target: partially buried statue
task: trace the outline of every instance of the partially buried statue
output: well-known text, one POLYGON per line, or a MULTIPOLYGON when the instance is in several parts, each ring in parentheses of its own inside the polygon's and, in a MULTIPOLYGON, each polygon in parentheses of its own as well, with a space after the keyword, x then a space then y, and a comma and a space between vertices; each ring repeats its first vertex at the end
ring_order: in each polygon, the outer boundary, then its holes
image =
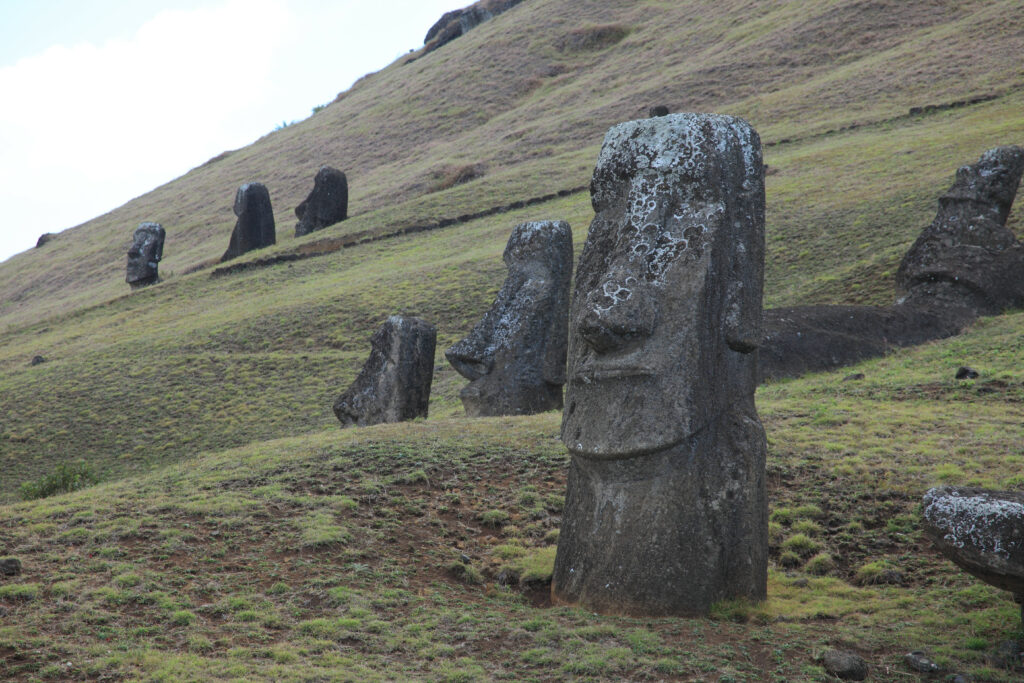
POLYGON ((134 232, 132 243, 127 253, 126 282, 134 289, 153 284, 159 282, 158 265, 161 260, 165 238, 165 230, 159 223, 145 222, 139 225, 134 232))
POLYGON ((467 414, 474 417, 537 413, 562 407, 562 387, 565 382, 568 301, 573 262, 572 234, 569 224, 563 221, 545 221, 520 224, 513 231, 503 255, 508 275, 491 308, 467 336, 444 353, 458 373, 473 381, 459 393, 467 414))
POLYGON ((314 187, 308 197, 295 208, 295 214, 299 220, 295 228, 295 236, 300 237, 347 219, 348 194, 347 176, 342 172, 326 165, 319 170, 314 179, 314 187))
POLYGON ((390 316, 371 338, 371 353, 355 381, 334 403, 333 409, 342 427, 365 426, 387 422, 398 422, 427 416, 432 380, 436 339, 436 327, 416 317, 390 316))
POLYGON ((765 203, 761 147, 757 133, 742 119, 719 115, 678 114, 620 124, 607 133, 590 186, 595 215, 578 266, 569 327, 568 380, 561 435, 572 456, 552 587, 553 601, 603 613, 641 615, 699 615, 717 601, 732 598, 764 599, 767 575, 767 508, 765 484, 765 435, 755 409, 756 347, 761 335, 765 203))
POLYGON ((241 185, 236 193, 233 210, 238 218, 230 239, 229 246, 221 259, 222 262, 235 258, 249 251, 276 244, 276 227, 269 192, 263 184, 255 182, 241 185))

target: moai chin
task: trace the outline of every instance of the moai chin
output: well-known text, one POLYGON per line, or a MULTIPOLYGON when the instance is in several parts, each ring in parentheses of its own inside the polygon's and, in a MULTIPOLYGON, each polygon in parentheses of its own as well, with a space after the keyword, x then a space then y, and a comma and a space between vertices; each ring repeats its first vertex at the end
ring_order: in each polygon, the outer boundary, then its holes
POLYGON ((562 407, 562 388, 565 382, 568 302, 573 263, 572 233, 569 224, 562 220, 523 223, 515 227, 503 255, 508 275, 492 306, 468 335, 445 352, 446 358, 459 373, 472 381, 459 393, 467 414, 472 417, 537 413, 562 407))
POLYGON ((433 374, 436 333, 436 327, 418 317, 390 316, 371 338, 371 353, 355 381, 333 404, 334 413, 343 427, 371 425, 386 422, 398 422, 427 416, 433 374))
POLYGON ((755 408, 756 349, 761 333, 765 207, 762 155, 758 134, 742 119, 720 115, 678 114, 620 124, 607 133, 590 186, 595 214, 579 262, 569 321, 568 379, 561 435, 572 456, 552 587, 553 601, 603 613, 658 616, 704 614, 717 601, 732 598, 764 599, 767 591, 767 509, 765 485, 765 436, 755 408))
POLYGON ((233 210, 238 219, 231 236, 228 248, 222 257, 221 262, 235 258, 249 251, 276 244, 276 227, 269 192, 263 184, 256 182, 244 184, 237 189, 233 210))
POLYGON ((144 222, 137 227, 133 234, 133 241, 127 253, 126 281, 133 290, 159 282, 158 265, 161 260, 165 238, 165 229, 158 223, 144 222))

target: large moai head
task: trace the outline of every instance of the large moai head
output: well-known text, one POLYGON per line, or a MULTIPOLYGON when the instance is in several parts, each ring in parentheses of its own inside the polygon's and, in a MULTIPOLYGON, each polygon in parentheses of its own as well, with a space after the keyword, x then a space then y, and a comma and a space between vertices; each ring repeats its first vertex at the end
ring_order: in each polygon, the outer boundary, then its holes
POLYGON ((387 422, 398 422, 427 416, 433 374, 436 333, 435 326, 419 318, 391 315, 371 337, 371 352, 356 380, 333 404, 333 409, 342 427, 364 426, 387 422))
POLYGON ((296 207, 295 214, 299 220, 295 228, 295 236, 300 237, 347 219, 348 194, 347 176, 342 172, 326 165, 319 170, 314 179, 314 188, 305 200, 296 207))
POLYGON ((725 115, 677 114, 620 124, 607 133, 591 183, 594 217, 578 266, 569 323, 568 382, 561 438, 574 455, 598 459, 616 459, 664 450, 697 432, 734 400, 752 401, 756 380, 756 360, 750 356, 761 336, 764 227, 763 163, 758 135, 745 121, 725 115))
POLYGON ((237 219, 228 248, 220 260, 227 261, 247 252, 276 244, 276 235, 273 211, 268 190, 262 183, 254 182, 244 184, 238 188, 234 202, 233 209, 237 219))
POLYGON ((144 222, 137 227, 133 234, 133 241, 127 252, 126 282, 134 289, 159 282, 158 267, 162 255, 165 238, 165 230, 160 224, 151 222, 144 222))
POLYGON ((472 381, 459 395, 469 416, 530 414, 562 407, 562 386, 565 382, 568 301, 573 262, 572 235, 570 225, 562 220, 523 223, 515 227, 502 257, 509 273, 492 306, 468 335, 445 352, 446 357, 459 373, 472 381))
POLYGON ((1024 171, 1024 149, 1017 146, 1003 146, 986 151, 976 164, 962 166, 957 170, 954 185, 940 197, 936 218, 921 234, 905 255, 896 274, 897 284, 908 293, 906 303, 948 308, 952 306, 964 307, 977 313, 992 314, 1024 304, 1024 246, 1005 225, 1024 171))

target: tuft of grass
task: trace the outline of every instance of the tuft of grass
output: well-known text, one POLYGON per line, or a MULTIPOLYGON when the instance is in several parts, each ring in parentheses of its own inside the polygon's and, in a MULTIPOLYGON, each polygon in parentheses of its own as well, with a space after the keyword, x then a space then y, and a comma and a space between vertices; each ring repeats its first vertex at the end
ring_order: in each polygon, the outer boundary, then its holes
POLYGON ((19 493, 23 500, 34 500, 59 494, 72 492, 98 483, 99 479, 91 465, 83 461, 72 463, 61 463, 55 467, 53 471, 33 481, 28 481, 20 484, 19 493))

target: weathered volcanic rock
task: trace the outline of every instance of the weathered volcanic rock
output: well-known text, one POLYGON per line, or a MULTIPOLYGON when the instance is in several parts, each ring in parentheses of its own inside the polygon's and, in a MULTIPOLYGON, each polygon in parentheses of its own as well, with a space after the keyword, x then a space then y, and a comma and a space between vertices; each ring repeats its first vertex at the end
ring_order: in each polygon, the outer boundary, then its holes
POLYGON ((508 275, 492 306, 468 335, 445 352, 447 359, 459 373, 473 381, 459 393, 468 416, 484 416, 530 414, 562 407, 562 386, 565 382, 565 372, 569 291, 573 265, 572 233, 568 223, 546 221, 520 224, 513 231, 503 255, 508 275))
POLYGON ((436 327, 416 317, 392 316, 372 335, 370 356, 355 381, 334 403, 333 410, 343 427, 364 426, 386 422, 397 422, 427 416, 433 371, 436 340, 436 327))
POLYGON ((21 575, 22 570, 22 565, 20 560, 16 558, 4 557, 6 558, 0 558, 0 576, 9 577, 21 575))
POLYGON ((276 244, 275 222, 268 190, 263 184, 254 182, 242 185, 237 191, 233 209, 238 219, 232 233, 228 248, 222 257, 221 262, 235 258, 249 251, 276 244))
POLYGON ((843 680, 863 681, 867 678, 869 670, 866 662, 858 654, 847 651, 833 649, 825 652, 823 656, 823 665, 827 672, 843 680))
POLYGON ((35 246, 38 248, 42 247, 53 239, 55 235, 52 233, 47 232, 40 235, 35 246))
POLYGON ((656 105, 649 108, 649 117, 659 117, 668 115, 670 111, 668 107, 664 105, 656 105))
POLYGON ((126 282, 134 289, 159 282, 158 265, 162 257, 166 232, 160 224, 151 222, 145 222, 140 224, 133 233, 133 241, 127 253, 126 282))
POLYGON ((1024 305, 1024 247, 1005 226, 1024 168, 1024 149, 1016 146, 1003 146, 986 151, 976 164, 961 167, 957 172, 954 184, 939 200, 939 209, 933 223, 924 230, 904 257, 896 276, 898 285, 908 292, 905 302, 965 306, 980 314, 993 314, 1024 305))
POLYGON ((591 183, 592 202, 596 213, 580 258, 569 322, 568 380, 561 435, 572 456, 552 586, 553 601, 605 613, 644 615, 695 615, 705 613, 715 601, 732 598, 764 599, 767 573, 767 507, 765 485, 765 436, 754 405, 757 345, 761 338, 765 200, 761 146, 757 133, 743 120, 719 115, 678 114, 620 124, 607 133, 591 183))
POLYGON ((928 490, 923 500, 924 531, 942 553, 960 567, 985 582, 1024 598, 1024 493, 965 487, 939 487, 928 490))
POLYGON ((463 35, 480 24, 498 15, 519 4, 523 0, 481 0, 466 8, 446 12, 428 31, 424 40, 426 52, 430 52, 463 35))
POLYGON ((347 179, 344 173, 331 167, 325 166, 320 169, 314 178, 314 188, 306 199, 296 207, 295 213, 299 220, 295 228, 295 236, 300 237, 347 219, 348 195, 347 179))

